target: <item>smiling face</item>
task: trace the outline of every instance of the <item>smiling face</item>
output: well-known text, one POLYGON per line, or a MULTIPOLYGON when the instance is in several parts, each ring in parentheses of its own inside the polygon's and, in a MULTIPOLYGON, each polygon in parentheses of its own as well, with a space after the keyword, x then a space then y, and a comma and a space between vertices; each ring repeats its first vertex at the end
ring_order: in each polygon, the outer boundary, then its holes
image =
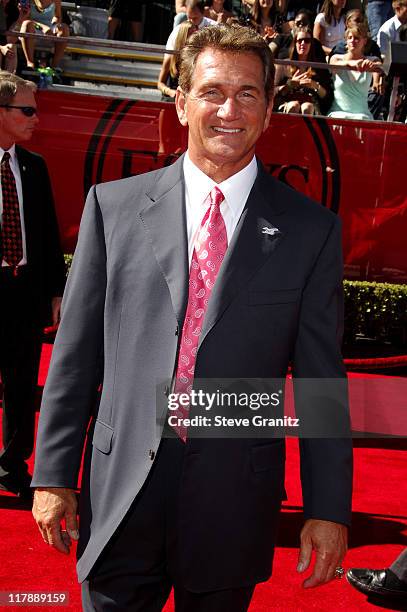
POLYGON ((190 92, 177 91, 176 106, 179 119, 182 125, 189 126, 189 134, 188 149, 191 160, 206 174, 219 183, 244 168, 253 157, 256 143, 262 133, 268 126, 272 108, 272 101, 267 102, 264 89, 263 66, 261 60, 253 53, 237 54, 207 48, 199 54, 193 74, 190 92))
MULTIPOLYGON (((15 143, 26 141, 30 139, 38 122, 38 118, 36 114, 31 117, 26 117, 19 108, 0 108, 0 146, 4 149, 8 149, 15 143)), ((33 91, 30 89, 23 88, 18 90, 13 99, 9 102, 9 106, 28 106, 36 108, 36 103, 33 91)))
POLYGON ((296 49, 299 60, 305 60, 310 52, 312 37, 308 32, 299 32, 296 38, 296 49))

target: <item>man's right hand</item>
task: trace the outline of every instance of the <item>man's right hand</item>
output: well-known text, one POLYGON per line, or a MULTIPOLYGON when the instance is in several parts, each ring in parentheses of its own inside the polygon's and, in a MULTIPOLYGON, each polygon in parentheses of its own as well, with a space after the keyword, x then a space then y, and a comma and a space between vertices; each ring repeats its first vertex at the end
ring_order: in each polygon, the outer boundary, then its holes
POLYGON ((60 552, 65 554, 69 554, 72 540, 79 540, 79 535, 77 517, 77 500, 75 490, 66 488, 36 488, 32 513, 45 542, 60 552), (66 530, 62 530, 61 522, 64 518, 66 530))

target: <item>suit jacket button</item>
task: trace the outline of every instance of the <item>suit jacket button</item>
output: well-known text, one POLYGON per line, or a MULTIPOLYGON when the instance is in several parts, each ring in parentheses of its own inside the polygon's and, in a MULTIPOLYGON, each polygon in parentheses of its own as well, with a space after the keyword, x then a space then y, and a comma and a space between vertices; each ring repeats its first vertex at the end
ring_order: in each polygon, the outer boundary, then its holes
POLYGON ((149 457, 151 461, 153 461, 155 457, 155 451, 151 449, 149 451, 149 457))
POLYGON ((177 325, 175 332, 175 336, 178 336, 179 334, 179 328, 177 325))

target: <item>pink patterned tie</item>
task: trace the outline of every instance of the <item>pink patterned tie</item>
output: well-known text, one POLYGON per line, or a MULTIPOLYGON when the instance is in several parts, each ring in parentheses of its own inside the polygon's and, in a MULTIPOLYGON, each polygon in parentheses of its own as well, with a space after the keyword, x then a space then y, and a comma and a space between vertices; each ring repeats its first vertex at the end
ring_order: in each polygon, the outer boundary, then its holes
MULTIPOLYGON (((199 340, 203 325, 204 318, 213 288, 228 245, 226 229, 220 206, 225 198, 218 187, 214 187, 205 202, 209 206, 204 216, 195 242, 190 271, 188 304, 182 331, 175 384, 174 393, 190 393, 193 383, 196 358, 199 340)), ((184 419, 190 411, 188 407, 180 406, 173 414, 184 419)), ((181 439, 186 440, 186 427, 173 427, 181 439)))

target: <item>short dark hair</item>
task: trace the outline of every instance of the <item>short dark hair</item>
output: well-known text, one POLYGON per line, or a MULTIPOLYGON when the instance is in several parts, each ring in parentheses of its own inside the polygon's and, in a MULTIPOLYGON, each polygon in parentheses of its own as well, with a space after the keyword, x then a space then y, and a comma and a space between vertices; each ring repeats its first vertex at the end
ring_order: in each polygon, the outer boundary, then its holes
POLYGON ((202 14, 204 14, 205 4, 204 0, 186 0, 185 7, 193 9, 197 8, 202 14))
POLYGON ((266 42, 253 29, 235 24, 230 25, 221 24, 203 28, 191 36, 180 52, 179 69, 179 85, 184 92, 188 94, 191 89, 193 75, 197 60, 201 52, 209 48, 238 55, 251 53, 261 60, 263 67, 264 92, 267 102, 272 98, 275 70, 271 52, 266 42))
POLYGON ((314 21, 314 14, 309 9, 303 8, 296 12, 294 19, 294 23, 298 17, 298 16, 302 15, 306 17, 307 23, 306 25, 312 25, 314 21))
POLYGON ((15 96, 19 90, 31 90, 34 94, 37 89, 35 83, 24 79, 12 73, 5 71, 0 71, 0 105, 6 105, 13 101, 15 96))

